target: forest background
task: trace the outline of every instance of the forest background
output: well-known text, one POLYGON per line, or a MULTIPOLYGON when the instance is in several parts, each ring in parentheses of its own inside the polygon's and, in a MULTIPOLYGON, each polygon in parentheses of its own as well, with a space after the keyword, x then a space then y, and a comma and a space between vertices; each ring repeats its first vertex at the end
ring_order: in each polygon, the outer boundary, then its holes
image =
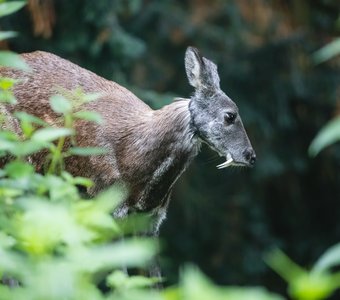
POLYGON ((19 53, 40 50, 52 52, 76 63, 108 79, 113 80, 130 89, 155 109, 171 102, 175 96, 189 97, 192 90, 186 79, 183 60, 186 47, 190 45, 199 48, 203 55, 213 60, 218 65, 222 88, 238 105, 248 134, 257 153, 258 161, 255 168, 217 170, 215 166, 222 162, 207 146, 176 184, 167 219, 161 228, 162 266, 169 283, 177 282, 179 267, 186 262, 193 262, 217 283, 231 285, 264 285, 275 291, 285 291, 285 283, 264 263, 263 254, 277 246, 301 265, 309 266, 328 248, 340 240, 340 173, 340 145, 332 145, 315 157, 309 155, 308 148, 320 128, 340 112, 340 60, 336 57, 325 62, 314 53, 340 35, 339 3, 335 0, 297 1, 271 0, 211 0, 172 1, 140 0, 127 1, 55 0, 29 0, 27 8, 1 20, 1 29, 11 29, 20 33, 19 37, 2 43, 2 49, 8 48, 19 53))

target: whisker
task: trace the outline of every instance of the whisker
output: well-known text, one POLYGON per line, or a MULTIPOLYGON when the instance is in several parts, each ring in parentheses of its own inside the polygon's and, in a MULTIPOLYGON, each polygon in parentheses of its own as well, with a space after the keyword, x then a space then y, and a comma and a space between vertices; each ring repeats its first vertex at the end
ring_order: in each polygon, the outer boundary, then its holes
POLYGON ((214 152, 210 153, 212 154, 209 154, 208 158, 203 161, 201 161, 200 165, 210 165, 210 164, 219 162, 221 159, 219 155, 214 152))

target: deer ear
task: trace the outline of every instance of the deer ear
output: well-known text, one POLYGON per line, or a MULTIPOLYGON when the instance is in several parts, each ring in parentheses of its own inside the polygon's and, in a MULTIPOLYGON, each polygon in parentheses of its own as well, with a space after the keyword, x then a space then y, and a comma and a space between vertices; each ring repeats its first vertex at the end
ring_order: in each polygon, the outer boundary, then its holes
POLYGON ((201 56, 199 52, 196 48, 192 47, 188 47, 186 51, 185 58, 185 67, 188 79, 190 84, 197 89, 201 89, 205 87, 208 88, 219 88, 219 82, 220 80, 217 71, 217 67, 214 63, 207 59, 201 56))
POLYGON ((203 75, 204 73, 203 80, 203 85, 207 87, 216 89, 220 89, 220 80, 217 69, 217 65, 208 59, 207 59, 203 57, 204 67, 203 75))
POLYGON ((188 47, 185 54, 185 66, 187 77, 189 81, 190 85, 197 89, 201 87, 202 86, 201 77, 202 70, 204 63, 202 58, 197 48, 192 47, 188 47))

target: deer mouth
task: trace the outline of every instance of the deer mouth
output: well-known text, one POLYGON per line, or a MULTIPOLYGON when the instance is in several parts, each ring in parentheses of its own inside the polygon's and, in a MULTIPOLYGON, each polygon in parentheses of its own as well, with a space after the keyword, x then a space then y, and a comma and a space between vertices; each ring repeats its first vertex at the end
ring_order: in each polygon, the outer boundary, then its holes
POLYGON ((226 157, 226 161, 225 162, 221 164, 216 166, 218 169, 222 169, 230 166, 234 163, 234 161, 230 153, 228 152, 226 157))
POLYGON ((228 152, 226 157, 226 161, 225 162, 221 164, 216 166, 219 170, 220 169, 226 168, 230 166, 247 167, 252 166, 248 163, 246 163, 234 160, 230 153, 228 152))

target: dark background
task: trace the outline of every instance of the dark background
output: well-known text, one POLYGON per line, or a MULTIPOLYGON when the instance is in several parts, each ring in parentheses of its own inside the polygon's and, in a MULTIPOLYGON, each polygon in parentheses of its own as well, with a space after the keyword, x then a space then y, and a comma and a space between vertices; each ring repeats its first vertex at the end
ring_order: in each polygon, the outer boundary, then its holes
POLYGON ((319 129, 340 111, 340 62, 338 58, 316 66, 312 60, 312 54, 340 34, 340 3, 336 0, 295 1, 273 0, 193 0, 189 1, 151 0, 112 1, 74 0, 28 0, 29 5, 22 11, 1 21, 1 28, 19 31, 21 35, 1 46, 21 53, 40 49, 55 53, 131 89, 154 108, 158 108, 171 101, 174 96, 188 97, 192 91, 186 79, 183 60, 186 47, 192 45, 218 64, 222 88, 238 105, 248 134, 257 153, 258 161, 255 168, 217 170, 215 166, 223 161, 205 146, 195 161, 177 183, 166 222, 162 225, 161 236, 163 244, 162 265, 169 284, 176 282, 180 266, 187 262, 193 262, 218 283, 232 285, 264 285, 275 291, 285 290, 285 283, 263 262, 263 255, 274 247, 279 247, 298 263, 309 267, 326 248, 340 241, 340 147, 334 144, 315 158, 308 157, 308 147, 319 129))

